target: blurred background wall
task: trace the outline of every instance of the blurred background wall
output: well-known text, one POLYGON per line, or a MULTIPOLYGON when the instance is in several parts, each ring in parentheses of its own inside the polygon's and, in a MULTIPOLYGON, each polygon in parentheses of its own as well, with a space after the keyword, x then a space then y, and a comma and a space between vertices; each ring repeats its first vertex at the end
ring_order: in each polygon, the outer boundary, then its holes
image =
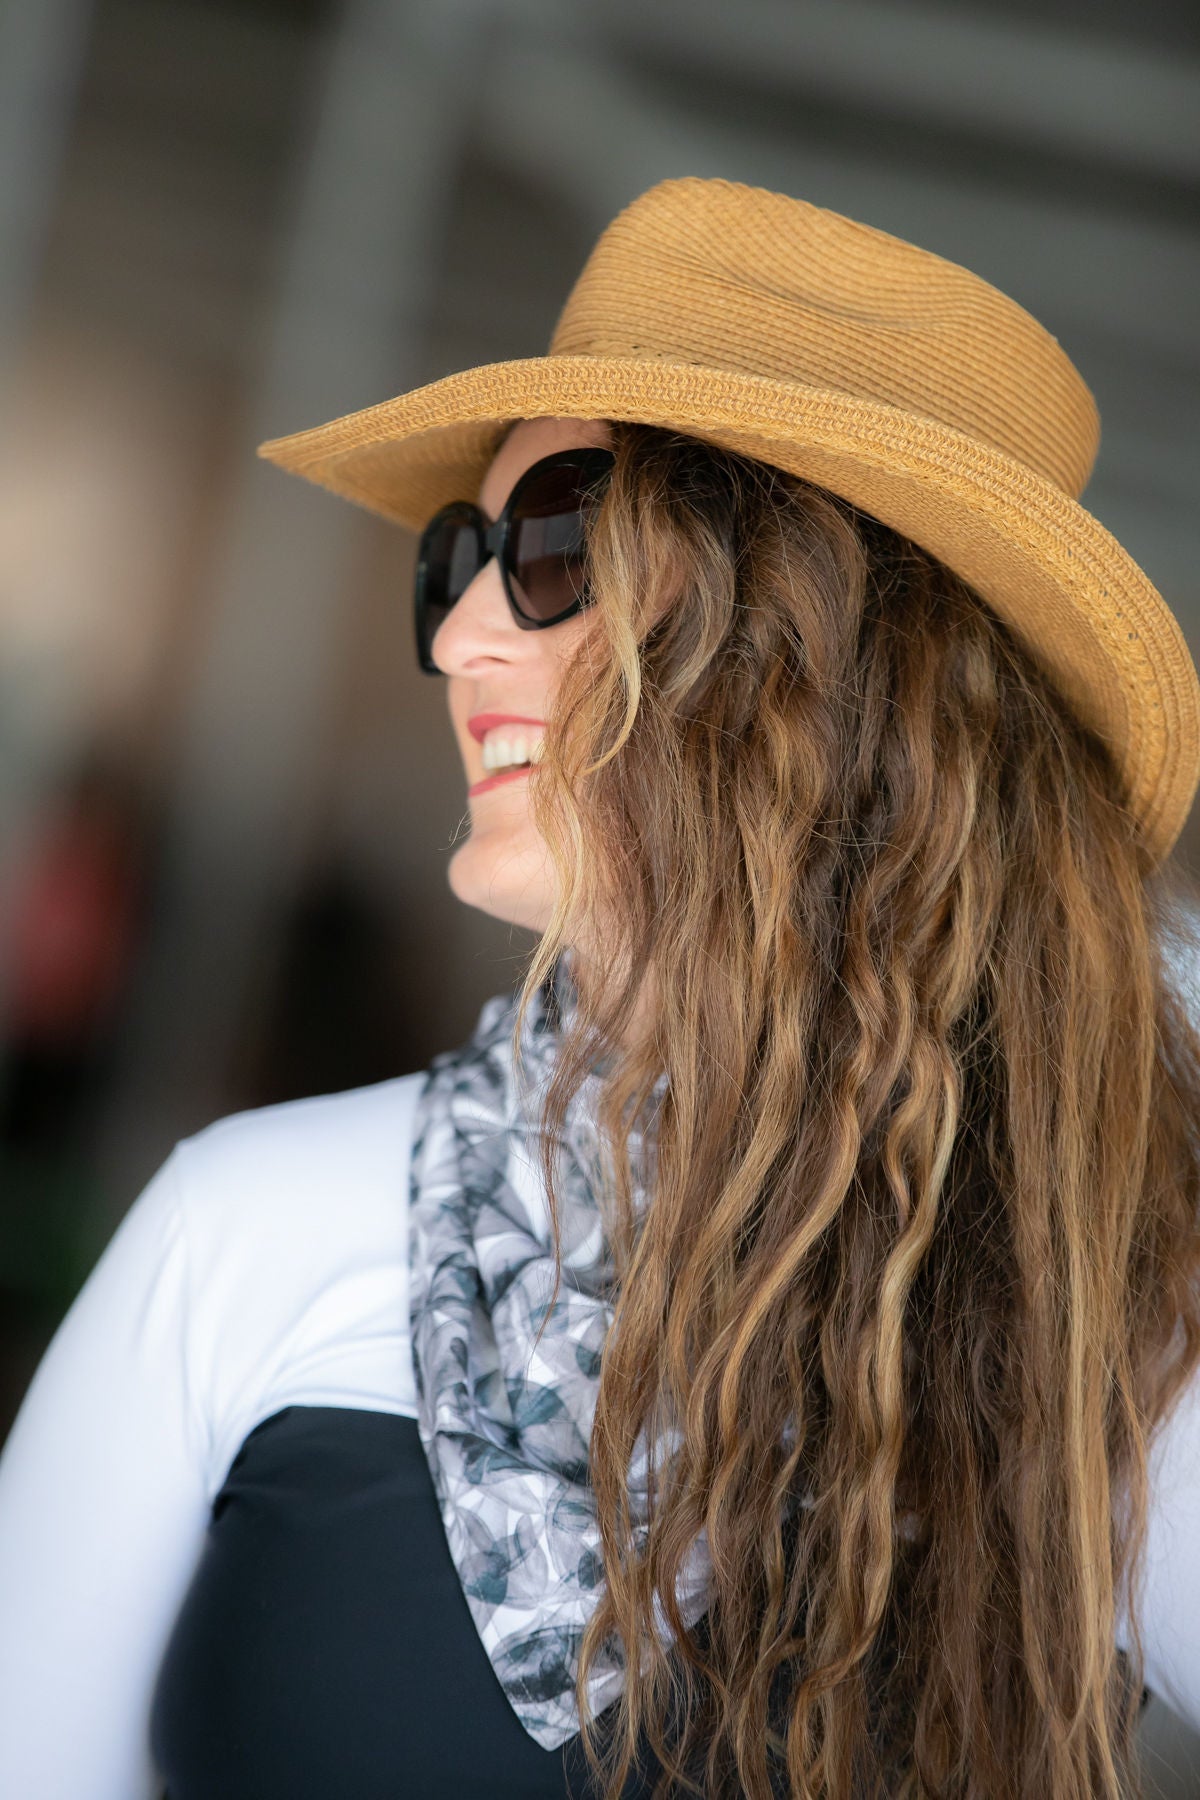
MULTIPOLYGON (((566 293, 599 231, 635 194, 669 175, 725 175, 829 206, 965 263, 1023 303, 1057 335, 1097 395, 1105 436, 1085 502, 1149 571, 1200 654, 1200 339, 1200 17, 1195 8, 1129 0, 748 0, 706 7, 675 0, 36 0, 0 0, 0 1437, 49 1336, 127 1205, 178 1138, 229 1110, 408 1073, 469 1033, 484 998, 513 984, 533 938, 464 908, 448 893, 444 865, 467 814, 442 686, 418 674, 411 645, 411 538, 255 461, 254 445, 481 361, 542 353, 566 293)), ((1200 1792, 1193 1745, 1151 1706, 1164 1793, 1200 1792)), ((1198 867, 1200 827, 1193 813, 1177 855, 1198 867)))

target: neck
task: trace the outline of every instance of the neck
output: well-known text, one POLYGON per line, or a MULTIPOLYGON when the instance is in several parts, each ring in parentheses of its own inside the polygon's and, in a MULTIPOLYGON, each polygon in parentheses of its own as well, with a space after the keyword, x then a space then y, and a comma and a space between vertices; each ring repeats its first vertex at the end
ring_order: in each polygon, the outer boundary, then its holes
MULTIPOLYGON (((611 957, 591 953, 577 944, 571 946, 568 961, 568 972, 582 1000, 594 998, 605 989, 623 981, 623 972, 614 967, 611 957)), ((639 985, 633 1013, 620 1038, 620 1047, 628 1051, 643 1043, 652 1025, 654 1010, 653 986, 647 969, 639 985)))

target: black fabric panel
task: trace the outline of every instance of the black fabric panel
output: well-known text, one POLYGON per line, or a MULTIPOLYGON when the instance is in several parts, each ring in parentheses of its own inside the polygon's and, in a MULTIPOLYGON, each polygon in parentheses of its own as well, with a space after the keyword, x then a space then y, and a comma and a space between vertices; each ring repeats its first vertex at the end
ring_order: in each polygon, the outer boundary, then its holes
MULTIPOLYGON (((456 1800, 592 1799, 593 1790, 578 1738, 552 1753, 539 1748, 514 1715, 478 1636, 447 1547, 434 1491, 414 1419, 353 1409, 291 1406, 257 1425, 242 1446, 214 1503, 204 1549, 160 1668, 152 1709, 151 1744, 168 1800, 456 1800)), ((647 1752, 645 1776, 626 1785, 628 1800, 649 1800, 659 1765, 647 1752)))

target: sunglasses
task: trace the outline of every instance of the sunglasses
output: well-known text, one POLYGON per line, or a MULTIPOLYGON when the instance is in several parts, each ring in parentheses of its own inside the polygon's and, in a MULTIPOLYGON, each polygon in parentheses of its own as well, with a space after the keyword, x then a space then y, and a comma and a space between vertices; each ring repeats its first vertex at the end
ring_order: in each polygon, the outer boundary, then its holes
POLYGON ((415 582, 415 616, 418 662, 425 674, 442 675, 431 654, 432 639, 458 599, 491 557, 497 558, 511 613, 519 629, 538 630, 560 623, 588 606, 593 598, 584 574, 586 517, 600 499, 615 453, 603 448, 580 448, 554 453, 536 462, 517 480, 495 525, 472 501, 453 501, 438 511, 425 527, 419 542, 415 582))

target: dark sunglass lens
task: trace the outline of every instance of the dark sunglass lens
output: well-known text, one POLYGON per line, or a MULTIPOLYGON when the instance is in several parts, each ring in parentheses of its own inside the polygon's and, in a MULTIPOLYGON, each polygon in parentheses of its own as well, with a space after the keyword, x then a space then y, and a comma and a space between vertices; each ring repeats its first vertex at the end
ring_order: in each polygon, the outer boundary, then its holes
POLYGON ((427 650, 444 619, 474 577, 479 567, 478 540, 474 528, 460 516, 449 514, 434 519, 427 528, 421 544, 418 562, 418 590, 424 622, 423 635, 427 650))
POLYGON ((522 487, 514 512, 510 544, 512 571, 531 616, 541 620, 551 620, 569 609, 585 594, 584 523, 590 500, 587 492, 593 479, 578 465, 566 463, 535 471, 522 487))

